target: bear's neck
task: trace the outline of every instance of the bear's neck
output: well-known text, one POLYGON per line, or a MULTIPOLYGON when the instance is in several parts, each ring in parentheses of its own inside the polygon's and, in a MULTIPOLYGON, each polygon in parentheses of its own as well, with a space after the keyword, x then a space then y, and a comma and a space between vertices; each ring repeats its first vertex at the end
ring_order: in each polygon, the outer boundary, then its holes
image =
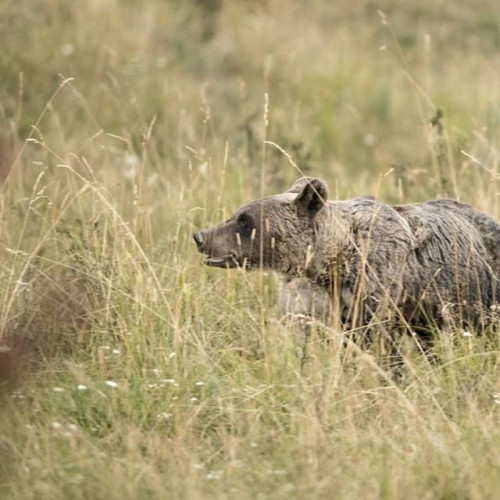
POLYGON ((345 267, 350 261, 354 246, 353 241, 352 226, 350 222, 350 214, 344 202, 330 202, 318 213, 314 221, 314 229, 310 246, 303 259, 305 263, 303 269, 299 269, 296 275, 304 275, 312 281, 330 290, 334 288, 339 277, 345 274, 345 267))

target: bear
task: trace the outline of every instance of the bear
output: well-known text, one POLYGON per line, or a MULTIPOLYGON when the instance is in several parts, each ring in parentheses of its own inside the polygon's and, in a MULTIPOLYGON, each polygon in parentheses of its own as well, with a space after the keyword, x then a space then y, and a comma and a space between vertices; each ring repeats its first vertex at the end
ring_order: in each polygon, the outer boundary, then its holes
POLYGON ((299 278, 292 278, 286 275, 280 282, 278 286, 277 305, 279 313, 284 317, 291 319, 305 320, 306 323, 317 320, 323 323, 328 324, 331 312, 331 300, 327 291, 324 287, 312 282, 305 277, 299 278))
MULTIPOLYGON (((322 287, 304 278, 293 278, 286 276, 279 282, 277 303, 279 313, 284 317, 300 320, 300 324, 318 321, 327 324, 331 313, 331 302, 328 292, 322 287)), ((491 217, 474 209, 469 205, 455 200, 444 199, 428 201, 421 205, 425 208, 429 206, 440 206, 445 209, 455 210, 472 222, 480 232, 486 247, 493 259, 492 265, 496 276, 500 276, 500 224, 496 223, 491 217)), ((404 216, 407 209, 403 206, 394 206, 404 216)))
POLYGON ((391 206, 381 201, 366 197, 359 197, 348 200, 328 201, 328 186, 320 179, 302 176, 286 192, 251 202, 241 208, 223 224, 195 233, 194 238, 199 251, 207 256, 206 265, 223 268, 268 269, 282 274, 293 285, 295 279, 305 279, 326 292, 343 326, 347 329, 395 321, 414 331, 427 331, 430 326, 441 328, 451 322, 456 325, 484 328, 492 310, 500 297, 499 258, 500 225, 488 215, 479 212, 470 206, 453 200, 437 200, 412 204, 391 206))
MULTIPOLYGON (((439 199, 425 202, 421 205, 426 209, 436 209, 442 212, 450 211, 458 215, 467 219, 470 223, 474 225, 481 235, 484 243, 492 259, 493 270, 496 276, 500 278, 500 224, 487 214, 478 211, 468 204, 456 200, 446 199, 439 199)), ((406 205, 402 205, 393 207, 405 216, 406 205)))

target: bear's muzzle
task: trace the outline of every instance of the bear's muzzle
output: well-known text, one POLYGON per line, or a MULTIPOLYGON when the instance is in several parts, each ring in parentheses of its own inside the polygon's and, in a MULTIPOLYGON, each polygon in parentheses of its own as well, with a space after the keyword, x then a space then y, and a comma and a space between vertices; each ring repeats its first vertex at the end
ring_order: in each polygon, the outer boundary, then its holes
POLYGON ((232 253, 220 256, 214 254, 214 250, 209 243, 210 238, 202 231, 193 234, 193 238, 197 246, 199 252, 207 255, 207 259, 205 260, 205 264, 212 267, 231 268, 239 267, 240 264, 236 256, 232 253))

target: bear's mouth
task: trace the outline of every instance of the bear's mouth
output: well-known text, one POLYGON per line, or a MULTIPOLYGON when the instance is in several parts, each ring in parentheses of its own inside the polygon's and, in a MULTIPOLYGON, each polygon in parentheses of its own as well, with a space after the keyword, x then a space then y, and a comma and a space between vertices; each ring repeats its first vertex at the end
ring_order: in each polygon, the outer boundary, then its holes
POLYGON ((240 264, 237 258, 233 255, 229 255, 221 257, 214 257, 210 256, 205 259, 205 264, 212 267, 224 268, 229 269, 240 267, 240 264))

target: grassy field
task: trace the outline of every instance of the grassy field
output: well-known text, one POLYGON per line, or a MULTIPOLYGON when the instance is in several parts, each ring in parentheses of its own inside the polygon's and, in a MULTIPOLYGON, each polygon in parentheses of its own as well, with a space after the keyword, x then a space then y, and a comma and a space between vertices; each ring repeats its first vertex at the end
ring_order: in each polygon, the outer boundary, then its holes
POLYGON ((391 202, 409 202, 446 195, 464 200, 500 219, 500 19, 496 0, 424 0, 417 2, 243 0, 127 1, 5 0, 0 3, 0 179, 0 385, 0 497, 8 499, 181 499, 234 498, 491 499, 500 497, 500 356, 498 331, 481 337, 457 331, 436 336, 437 363, 408 348, 400 380, 390 376, 380 352, 343 351, 337 334, 325 326, 313 332, 303 368, 298 328, 282 320, 275 307, 277 278, 273 274, 229 272, 204 267, 191 236, 194 230, 219 222, 245 201, 284 190, 301 172, 326 179, 333 199, 366 194, 391 202))

